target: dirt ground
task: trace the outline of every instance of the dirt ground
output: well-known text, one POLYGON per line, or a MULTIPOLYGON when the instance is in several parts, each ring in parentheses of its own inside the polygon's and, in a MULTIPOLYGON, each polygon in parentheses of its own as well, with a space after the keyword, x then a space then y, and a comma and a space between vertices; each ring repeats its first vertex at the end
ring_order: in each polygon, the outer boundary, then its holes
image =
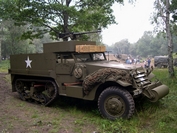
POLYGON ((10 82, 6 79, 9 79, 9 75, 5 73, 0 73, 0 133, 79 133, 77 132, 84 133, 96 133, 95 130, 96 130, 95 125, 93 125, 87 122, 87 120, 83 119, 82 112, 80 117, 72 116, 70 116, 70 112, 72 111, 66 108, 49 107, 45 107, 41 105, 24 101, 20 100, 18 94, 13 92, 12 94, 11 89, 11 87, 10 82))

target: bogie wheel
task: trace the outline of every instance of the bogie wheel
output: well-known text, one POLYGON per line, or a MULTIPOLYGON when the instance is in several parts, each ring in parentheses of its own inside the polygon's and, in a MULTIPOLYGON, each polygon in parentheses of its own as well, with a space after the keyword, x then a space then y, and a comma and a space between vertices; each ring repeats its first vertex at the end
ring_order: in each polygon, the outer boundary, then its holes
POLYGON ((45 92, 44 92, 47 97, 49 98, 53 98, 55 94, 55 88, 54 84, 51 83, 53 82, 48 82, 45 86, 45 92))
POLYGON ((18 92, 23 92, 24 90, 24 83, 22 81, 18 80, 16 80, 15 83, 15 88, 17 91, 18 92))
POLYGON ((48 101, 47 97, 43 94, 41 92, 40 97, 40 101, 42 105, 45 105, 48 101))
POLYGON ((25 92, 18 92, 21 100, 24 101, 28 100, 25 98, 27 96, 25 92))
POLYGON ((21 100, 25 101, 27 99, 25 98, 27 95, 25 92, 24 87, 24 83, 22 81, 18 80, 16 80, 15 83, 15 88, 19 94, 21 100))
POLYGON ((115 86, 113 87, 109 87, 102 92, 99 97, 98 102, 98 108, 100 112, 103 117, 111 120, 115 120, 119 118, 129 118, 133 115, 135 108, 135 104, 133 98, 129 92, 125 90, 119 88, 115 86))

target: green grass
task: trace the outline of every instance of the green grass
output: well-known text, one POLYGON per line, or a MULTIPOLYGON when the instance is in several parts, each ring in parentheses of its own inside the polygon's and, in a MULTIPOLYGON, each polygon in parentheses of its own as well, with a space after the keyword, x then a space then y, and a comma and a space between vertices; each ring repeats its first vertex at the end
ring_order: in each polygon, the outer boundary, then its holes
POLYGON ((4 60, 0 61, 0 72, 8 72, 8 68, 10 68, 10 61, 8 60, 4 60))
MULTIPOLYGON (((25 104, 21 105, 20 103, 18 106, 20 108, 24 108, 31 112, 31 117, 37 125, 49 122, 53 129, 49 132, 53 133, 58 132, 60 128, 65 129, 71 128, 77 132, 83 132, 83 127, 88 127, 92 125, 93 130, 91 131, 96 131, 102 133, 177 133, 177 112, 176 114, 177 106, 177 78, 170 79, 168 76, 168 69, 154 69, 153 72, 160 81, 168 86, 170 90, 169 94, 155 103, 152 103, 146 100, 136 102, 136 108, 134 116, 130 120, 121 119, 114 121, 107 120, 102 118, 99 113, 97 107, 96 103, 86 103, 81 100, 77 101, 65 99, 61 99, 56 103, 54 103, 49 109, 53 112, 49 114, 45 114, 45 112, 42 112, 44 115, 40 116, 41 112, 40 112, 28 109, 25 104), (72 123, 72 121, 68 121, 69 124, 75 124, 70 126, 66 127, 62 125, 61 121, 66 120, 70 118, 71 115, 74 119, 72 123)), ((6 71, 9 65, 9 61, 2 61, 0 64, 0 71, 6 71)), ((177 70, 175 68, 175 73, 177 70)), ((44 106, 40 108, 45 108, 44 106)), ((14 126, 13 125, 8 126, 14 126)))

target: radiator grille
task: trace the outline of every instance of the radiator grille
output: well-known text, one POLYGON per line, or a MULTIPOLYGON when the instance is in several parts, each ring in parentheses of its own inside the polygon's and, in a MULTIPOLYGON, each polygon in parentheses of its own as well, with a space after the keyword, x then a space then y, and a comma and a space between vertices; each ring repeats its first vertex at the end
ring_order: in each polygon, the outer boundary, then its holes
POLYGON ((145 73, 144 69, 139 69, 141 70, 136 70, 132 75, 135 82, 137 86, 137 87, 146 88, 150 83, 151 85, 151 82, 148 78, 146 73, 145 73))

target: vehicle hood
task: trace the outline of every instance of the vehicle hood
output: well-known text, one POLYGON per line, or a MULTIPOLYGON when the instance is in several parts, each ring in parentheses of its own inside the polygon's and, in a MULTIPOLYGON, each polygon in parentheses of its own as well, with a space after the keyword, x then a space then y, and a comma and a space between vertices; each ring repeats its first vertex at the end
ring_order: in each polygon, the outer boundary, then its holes
POLYGON ((142 66, 139 66, 127 64, 120 63, 116 61, 100 61, 98 62, 91 62, 85 63, 86 67, 88 68, 90 68, 88 67, 97 69, 102 68, 115 68, 119 69, 130 70, 135 69, 140 67, 142 66))

